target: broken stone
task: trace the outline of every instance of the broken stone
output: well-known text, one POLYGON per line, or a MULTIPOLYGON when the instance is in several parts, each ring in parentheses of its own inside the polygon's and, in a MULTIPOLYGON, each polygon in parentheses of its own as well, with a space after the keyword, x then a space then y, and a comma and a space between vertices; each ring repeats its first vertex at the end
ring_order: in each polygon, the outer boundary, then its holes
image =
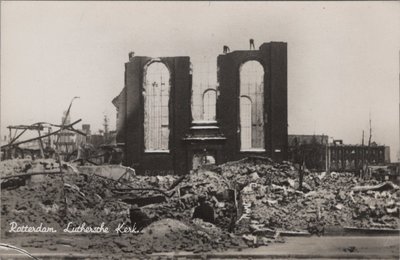
POLYGON ((249 175, 251 176, 249 176, 252 181, 258 180, 260 178, 258 174, 256 173, 258 172, 254 172, 249 175))
POLYGON ((344 205, 340 203, 335 206, 335 208, 339 210, 342 210, 344 206, 344 205))
POLYGON ((357 186, 352 189, 352 190, 357 191, 367 191, 365 192, 372 191, 381 191, 394 189, 397 190, 399 189, 399 186, 389 181, 376 185, 362 186, 357 186))
POLYGON ((118 247, 122 248, 124 247, 128 247, 129 245, 129 244, 126 240, 120 239, 116 239, 115 241, 114 239, 114 242, 118 247))

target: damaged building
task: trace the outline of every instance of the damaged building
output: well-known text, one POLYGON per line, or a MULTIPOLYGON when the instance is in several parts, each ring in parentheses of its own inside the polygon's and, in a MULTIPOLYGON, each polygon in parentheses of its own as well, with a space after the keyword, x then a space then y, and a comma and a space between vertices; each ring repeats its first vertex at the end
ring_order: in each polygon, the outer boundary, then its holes
POLYGON ((343 144, 343 140, 335 140, 330 144, 328 135, 288 135, 288 157, 290 161, 301 164, 304 161, 306 168, 314 171, 323 171, 354 172, 358 172, 368 166, 373 165, 384 165, 390 163, 390 146, 380 145, 373 142, 369 145, 343 144))
POLYGON ((124 164, 135 168, 138 173, 151 175, 182 174, 205 163, 218 164, 243 158, 250 155, 267 156, 279 161, 287 158, 287 44, 283 42, 262 43, 258 51, 254 49, 229 52, 227 51, 217 57, 217 74, 218 82, 216 88, 206 89, 202 96, 203 103, 201 108, 204 115, 204 120, 194 120, 192 114, 192 93, 196 91, 193 84, 193 77, 197 72, 192 70, 190 57, 165 57, 157 58, 129 55, 129 60, 125 65, 125 85, 122 91, 113 101, 117 109, 117 143, 124 148, 124 164))

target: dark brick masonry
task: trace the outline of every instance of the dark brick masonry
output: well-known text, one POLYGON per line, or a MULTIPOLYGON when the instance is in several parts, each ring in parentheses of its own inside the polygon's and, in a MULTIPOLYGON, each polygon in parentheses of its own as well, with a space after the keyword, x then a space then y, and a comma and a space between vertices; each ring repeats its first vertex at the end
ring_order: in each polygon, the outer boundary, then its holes
POLYGON ((262 43, 260 50, 238 51, 218 56, 218 66, 219 96, 217 102, 217 120, 221 127, 222 132, 227 139, 224 149, 225 161, 230 161, 239 159, 254 154, 271 157, 275 160, 281 161, 287 157, 287 142, 288 138, 287 123, 287 44, 280 42, 262 43), (257 153, 240 152, 240 133, 238 132, 239 120, 239 90, 240 86, 239 69, 244 62, 254 60, 259 61, 264 68, 264 103, 265 123, 264 127, 265 139, 265 152, 257 153))

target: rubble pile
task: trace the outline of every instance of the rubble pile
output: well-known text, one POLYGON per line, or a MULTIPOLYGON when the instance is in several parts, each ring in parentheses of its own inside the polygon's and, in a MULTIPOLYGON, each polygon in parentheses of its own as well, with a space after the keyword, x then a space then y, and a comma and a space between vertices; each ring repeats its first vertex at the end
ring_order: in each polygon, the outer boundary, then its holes
POLYGON ((2 190, 1 203, 2 207, 1 212, 2 230, 9 229, 5 225, 14 221, 21 224, 28 225, 40 225, 41 222, 58 228, 61 226, 61 216, 60 207, 62 199, 62 193, 59 191, 63 184, 56 176, 50 176, 48 182, 44 183, 40 183, 34 186, 20 186, 19 188, 12 190, 2 190))
POLYGON ((379 185, 383 188, 380 190, 376 190, 368 189, 370 186, 365 186, 367 189, 363 191, 355 191, 356 187, 353 188, 354 192, 350 193, 351 198, 354 198, 355 203, 353 203, 354 210, 353 217, 359 222, 362 227, 391 228, 398 228, 400 225, 399 215, 400 217, 400 191, 398 186, 390 182, 384 183, 390 185, 379 185))
MULTIPOLYGON (((201 220, 187 221, 182 221, 166 218, 161 220, 154 222, 143 230, 140 234, 123 234, 119 236, 111 234, 92 236, 90 240, 80 241, 74 241, 68 242, 72 247, 87 251, 92 250, 97 253, 128 253, 138 255, 143 255, 161 252, 184 251, 188 251, 196 253, 211 251, 209 250, 221 251, 228 248, 245 248, 247 246, 241 238, 228 233, 209 223, 202 222, 201 220)), ((48 240, 43 243, 50 243, 48 240)))
POLYGON ((181 196, 188 194, 207 194, 210 196, 216 196, 225 190, 230 188, 230 182, 218 173, 213 171, 201 169, 194 171, 180 184, 180 188, 181 196))
MULTIPOLYGON (((61 231, 72 221, 72 227, 84 223, 88 226, 100 226, 103 221, 112 231, 121 223, 129 223, 129 211, 130 205, 121 201, 121 194, 113 193, 114 189, 125 189, 129 187, 137 189, 149 189, 151 190, 133 190, 128 192, 131 198, 140 198, 144 196, 152 196, 160 194, 152 189, 168 190, 178 178, 177 176, 133 176, 128 185, 94 175, 78 174, 69 172, 65 174, 50 174, 42 175, 40 180, 27 183, 16 188, 2 190, 2 228, 3 232, 9 229, 9 223, 15 221, 21 225, 38 226, 42 223, 61 231)), ((188 200, 190 193, 184 194, 189 183, 194 185, 194 190, 205 188, 209 194, 217 192, 220 187, 211 175, 217 178, 218 174, 211 172, 206 176, 212 181, 204 185, 204 178, 199 175, 193 174, 193 182, 189 180, 183 183, 182 196, 174 195, 165 203, 147 205, 141 208, 151 217, 156 217, 160 219, 144 229, 142 235, 123 234, 120 238, 117 233, 107 235, 102 234, 95 236, 87 234, 91 239, 85 242, 80 240, 69 242, 72 247, 84 250, 106 251, 120 253, 131 252, 141 254, 153 252, 163 252, 177 250, 182 250, 200 252, 215 249, 221 250, 230 247, 245 246, 242 240, 211 224, 196 220, 191 222, 191 205, 195 206, 198 198, 193 194, 192 201, 188 200), (181 222, 176 219, 182 219, 185 223, 181 222)), ((55 243, 49 239, 41 241, 34 239, 30 242, 25 242, 24 246, 43 246, 54 248, 55 243)))
POLYGON ((300 231, 304 230, 315 231, 315 226, 338 226, 398 228, 400 223, 399 218, 400 194, 399 187, 395 185, 386 185, 386 190, 366 190, 358 192, 352 189, 357 185, 361 186, 377 184, 376 180, 360 180, 350 173, 341 173, 321 174, 305 172, 301 190, 299 190, 299 174, 291 164, 287 162, 280 164, 274 163, 267 159, 248 158, 235 162, 231 162, 220 166, 221 175, 232 181, 232 185, 236 187, 240 196, 240 208, 242 217, 238 221, 237 231, 243 232, 266 228, 278 230, 300 231))
POLYGON ((287 183, 288 178, 296 178, 298 174, 294 167, 288 162, 275 163, 269 158, 256 157, 249 157, 241 160, 227 163, 220 166, 218 170, 221 172, 222 176, 231 181, 235 185, 238 190, 242 189, 250 183, 260 181, 265 184, 269 185, 273 184, 280 185, 287 183))
POLYGON ((3 177, 7 176, 11 176, 17 173, 25 171, 23 170, 30 167, 31 167, 31 160, 29 159, 16 159, 12 160, 0 161, 0 166, 1 176, 3 177))
POLYGON ((111 181, 96 177, 89 179, 85 175, 71 174, 54 174, 50 173, 46 175, 41 175, 40 181, 30 182, 26 185, 22 185, 17 188, 11 189, 3 189, 1 199, 2 204, 1 213, 2 229, 4 232, 6 223, 16 222, 23 225, 37 226, 42 223, 58 229, 64 228, 68 222, 81 223, 85 222, 89 225, 98 225, 104 222, 110 223, 114 225, 122 221, 126 221, 129 205, 118 200, 112 199, 113 195, 110 190, 112 186, 111 181))
MULTIPOLYGON (((146 196, 160 195, 160 193, 153 190, 137 190, 127 193, 116 193, 115 189, 127 188, 123 181, 118 181, 91 174, 67 170, 63 169, 64 174, 54 174, 54 166, 59 173, 58 163, 51 161, 10 160, 1 163, 12 166, 1 169, 1 176, 17 176, 25 173, 22 169, 29 168, 28 173, 32 171, 48 173, 40 175, 30 176, 16 187, 2 189, 2 222, 14 221, 28 225, 36 225, 42 223, 52 224, 56 227, 62 226, 70 221, 97 225, 102 222, 126 222, 130 205, 122 201, 125 194, 130 198, 140 198, 146 196), (53 164, 52 170, 48 167, 53 164)), ((139 188, 148 188, 165 190, 179 177, 175 176, 157 176, 153 177, 145 176, 132 176, 128 187, 139 188)), ((28 177, 19 177, 23 179, 28 177)))
POLYGON ((155 196, 162 194, 158 190, 168 193, 169 188, 172 186, 179 176, 168 175, 164 176, 149 176, 135 175, 130 178, 129 182, 120 182, 119 185, 120 188, 128 188, 127 190, 131 197, 155 196), (129 190, 129 188, 139 189, 143 189, 145 190, 129 190))
MULTIPOLYGON (((127 178, 111 178, 77 170, 70 164, 64 174, 55 174, 52 168, 57 167, 55 162, 35 162, 29 161, 3 162, 7 167, 1 168, 1 177, 32 171, 49 171, 35 180, 32 175, 24 184, 1 190, 1 223, 3 233, 7 230, 10 222, 14 221, 24 225, 37 226, 43 224, 62 230, 70 221, 75 225, 85 223, 89 226, 100 226, 103 222, 113 230, 121 223, 129 223, 129 212, 130 204, 138 204, 143 212, 156 221, 144 229, 141 235, 125 234, 85 235, 92 238, 86 242, 77 242, 72 246, 85 250, 146 254, 150 252, 161 252, 182 250, 198 252, 236 247, 264 245, 275 241, 280 241, 279 234, 283 232, 302 232, 307 230, 311 233, 323 234, 325 226, 399 228, 400 190, 398 186, 390 182, 381 183, 375 180, 362 180, 349 173, 313 173, 305 172, 301 189, 299 181, 299 173, 290 162, 276 163, 266 158, 254 157, 231 162, 212 168, 200 168, 183 177, 177 176, 140 176, 132 175, 127 178), (191 220, 194 207, 197 206, 199 196, 205 196, 215 210, 215 225, 197 220, 191 220)), ((42 243, 52 245, 51 240, 42 243)))
POLYGON ((163 219, 153 223, 144 229, 142 235, 135 240, 131 240, 131 244, 136 245, 137 248, 143 247, 147 249, 147 253, 154 252, 167 252, 180 250, 184 251, 203 252, 214 250, 221 250, 234 247, 245 247, 245 245, 239 237, 231 236, 226 232, 209 223, 200 221, 186 222, 186 223, 171 219, 163 219))
MULTIPOLYGON (((195 171, 188 175, 172 190, 169 192, 174 195, 166 199, 165 203, 147 205, 142 207, 142 210, 151 217, 157 217, 158 219, 167 218, 177 219, 179 220, 190 219, 193 213, 193 209, 198 205, 198 200, 199 196, 206 196, 214 208, 215 209, 216 221, 217 226, 227 230, 230 224, 232 213, 234 210, 234 206, 229 197, 230 195, 230 182, 224 178, 219 173, 207 170, 200 169, 195 171)), ((158 179, 159 183, 154 185, 166 190, 170 183, 174 180, 173 176, 163 176, 158 179), (166 185, 164 179, 168 180, 166 185)), ((147 191, 142 193, 148 196, 150 195, 155 193, 147 191)), ((156 178, 154 177, 146 177, 140 176, 140 178, 156 178)))

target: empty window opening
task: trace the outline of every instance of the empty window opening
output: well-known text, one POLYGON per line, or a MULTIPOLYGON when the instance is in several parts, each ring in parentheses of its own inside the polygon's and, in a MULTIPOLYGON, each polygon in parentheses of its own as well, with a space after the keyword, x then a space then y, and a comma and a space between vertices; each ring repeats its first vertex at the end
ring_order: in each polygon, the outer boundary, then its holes
POLYGON ((215 120, 216 118, 216 90, 214 89, 208 89, 204 91, 203 96, 203 120, 210 121, 215 120))
POLYGON ((197 169, 202 166, 205 165, 214 165, 216 162, 214 153, 209 151, 198 151, 193 155, 192 162, 192 169, 197 169))
POLYGON ((193 82, 192 87, 192 114, 193 120, 198 121, 211 121, 215 120, 216 109, 216 105, 217 73, 216 62, 210 62, 211 59, 207 57, 201 57, 203 58, 193 59, 192 68, 193 69, 192 78, 193 82))
POLYGON ((169 146, 169 108, 170 86, 170 76, 168 68, 161 62, 152 62, 147 68, 145 72, 144 85, 144 124, 145 152, 168 152, 169 146))
POLYGON ((261 64, 256 61, 248 61, 243 64, 240 69, 240 120, 241 150, 258 150, 263 151, 265 150, 264 131, 264 70, 261 64))

